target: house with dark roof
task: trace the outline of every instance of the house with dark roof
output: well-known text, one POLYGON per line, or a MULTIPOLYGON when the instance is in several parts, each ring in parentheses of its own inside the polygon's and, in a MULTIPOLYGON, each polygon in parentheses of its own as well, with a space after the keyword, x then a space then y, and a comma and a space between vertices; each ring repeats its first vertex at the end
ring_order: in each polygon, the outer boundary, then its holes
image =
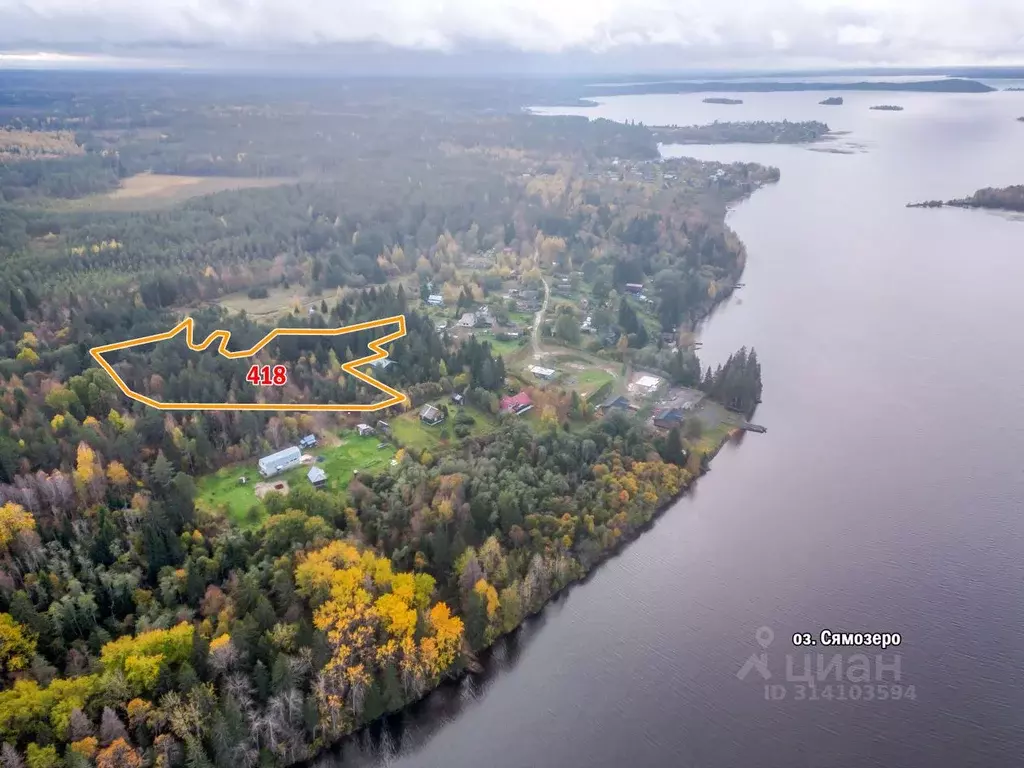
POLYGON ((521 392, 516 395, 503 397, 500 402, 500 409, 502 413, 520 415, 530 410, 533 406, 530 396, 525 392, 521 392))
POLYGON ((445 416, 443 412, 432 404, 427 404, 420 410, 420 418, 421 422, 431 426, 439 424, 445 420, 445 416))
POLYGON ((670 429, 673 427, 678 427, 683 421, 685 417, 685 412, 680 408, 668 408, 657 411, 654 415, 653 424, 657 427, 663 429, 670 429))
POLYGON ((299 444, 299 448, 311 448, 317 446, 317 439, 315 435, 310 434, 300 439, 299 444))
POLYGON ((614 410, 624 411, 636 409, 625 396, 615 396, 608 399, 599 405, 599 408, 603 411, 608 412, 614 410))

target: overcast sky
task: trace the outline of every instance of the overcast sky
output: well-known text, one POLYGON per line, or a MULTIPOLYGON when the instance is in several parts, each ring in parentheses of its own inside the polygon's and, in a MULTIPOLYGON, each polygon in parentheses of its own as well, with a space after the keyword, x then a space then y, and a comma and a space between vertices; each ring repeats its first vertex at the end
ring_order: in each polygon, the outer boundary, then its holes
POLYGON ((644 69, 877 65, 1024 64, 1024 0, 0 0, 0 63, 74 63, 81 54, 104 54, 95 62, 109 63, 123 57, 173 63, 212 61, 231 53, 251 57, 261 51, 301 51, 305 56, 337 49, 341 44, 377 43, 417 52, 431 60, 485 51, 555 69, 569 62, 608 62, 608 69, 644 69))

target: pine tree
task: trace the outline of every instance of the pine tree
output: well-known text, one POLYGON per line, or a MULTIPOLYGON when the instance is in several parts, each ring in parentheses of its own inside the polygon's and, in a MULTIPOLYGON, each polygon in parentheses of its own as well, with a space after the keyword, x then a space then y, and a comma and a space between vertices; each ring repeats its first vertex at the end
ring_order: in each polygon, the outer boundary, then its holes
POLYGON ((672 427, 669 432, 666 441, 663 457, 665 461, 681 466, 685 464, 686 460, 686 453, 683 447, 679 429, 676 427, 672 427))

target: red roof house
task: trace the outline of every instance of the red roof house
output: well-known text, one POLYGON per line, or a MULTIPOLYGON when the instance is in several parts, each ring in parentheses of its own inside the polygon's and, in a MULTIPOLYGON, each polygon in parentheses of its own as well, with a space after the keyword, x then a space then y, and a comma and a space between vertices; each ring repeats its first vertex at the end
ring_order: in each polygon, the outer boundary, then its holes
POLYGON ((532 408, 532 400, 526 392, 521 392, 514 396, 508 396, 501 398, 500 407, 502 413, 513 413, 517 415, 527 412, 532 408))

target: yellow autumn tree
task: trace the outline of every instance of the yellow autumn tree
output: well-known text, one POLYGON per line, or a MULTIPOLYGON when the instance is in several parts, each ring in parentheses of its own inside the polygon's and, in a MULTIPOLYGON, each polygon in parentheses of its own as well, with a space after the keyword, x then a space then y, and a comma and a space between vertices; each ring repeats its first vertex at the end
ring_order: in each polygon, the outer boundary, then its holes
POLYGON ((92 487, 96 479, 97 471, 97 462, 94 450, 84 440, 78 444, 76 456, 76 466, 73 472, 74 485, 83 499, 88 499, 92 487))
POLYGON ((20 505, 13 502, 9 502, 0 507, 0 550, 8 549, 18 534, 24 531, 30 531, 35 529, 35 521, 31 514, 20 505))
POLYGON ((393 573, 390 560, 340 540, 303 555, 295 570, 295 585, 314 609, 314 626, 325 634, 332 655, 322 670, 316 689, 322 720, 334 734, 349 732, 361 723, 363 700, 370 686, 383 681, 389 671, 398 673, 406 696, 420 694, 454 664, 461 646, 463 629, 461 620, 453 616, 442 602, 428 609, 435 582, 428 574, 393 573))
POLYGON ((27 362, 31 365, 35 365, 39 363, 39 355, 30 347, 25 347, 17 353, 16 358, 19 361, 27 362))
POLYGON ((120 489, 124 489, 131 481, 131 477, 123 465, 119 462, 115 460, 108 465, 106 473, 109 481, 114 485, 120 489))
POLYGON ((83 757, 87 760, 91 760, 96 755, 98 748, 98 741, 96 737, 90 736, 71 743, 70 746, 71 751, 83 757))
POLYGON ((105 749, 99 752, 96 757, 96 768, 139 768, 141 764, 141 758, 134 748, 132 748, 124 738, 118 738, 105 749))
POLYGON ((36 637, 7 613, 0 613, 0 677, 16 672, 20 672, 27 669, 35 653, 36 647, 36 637))

